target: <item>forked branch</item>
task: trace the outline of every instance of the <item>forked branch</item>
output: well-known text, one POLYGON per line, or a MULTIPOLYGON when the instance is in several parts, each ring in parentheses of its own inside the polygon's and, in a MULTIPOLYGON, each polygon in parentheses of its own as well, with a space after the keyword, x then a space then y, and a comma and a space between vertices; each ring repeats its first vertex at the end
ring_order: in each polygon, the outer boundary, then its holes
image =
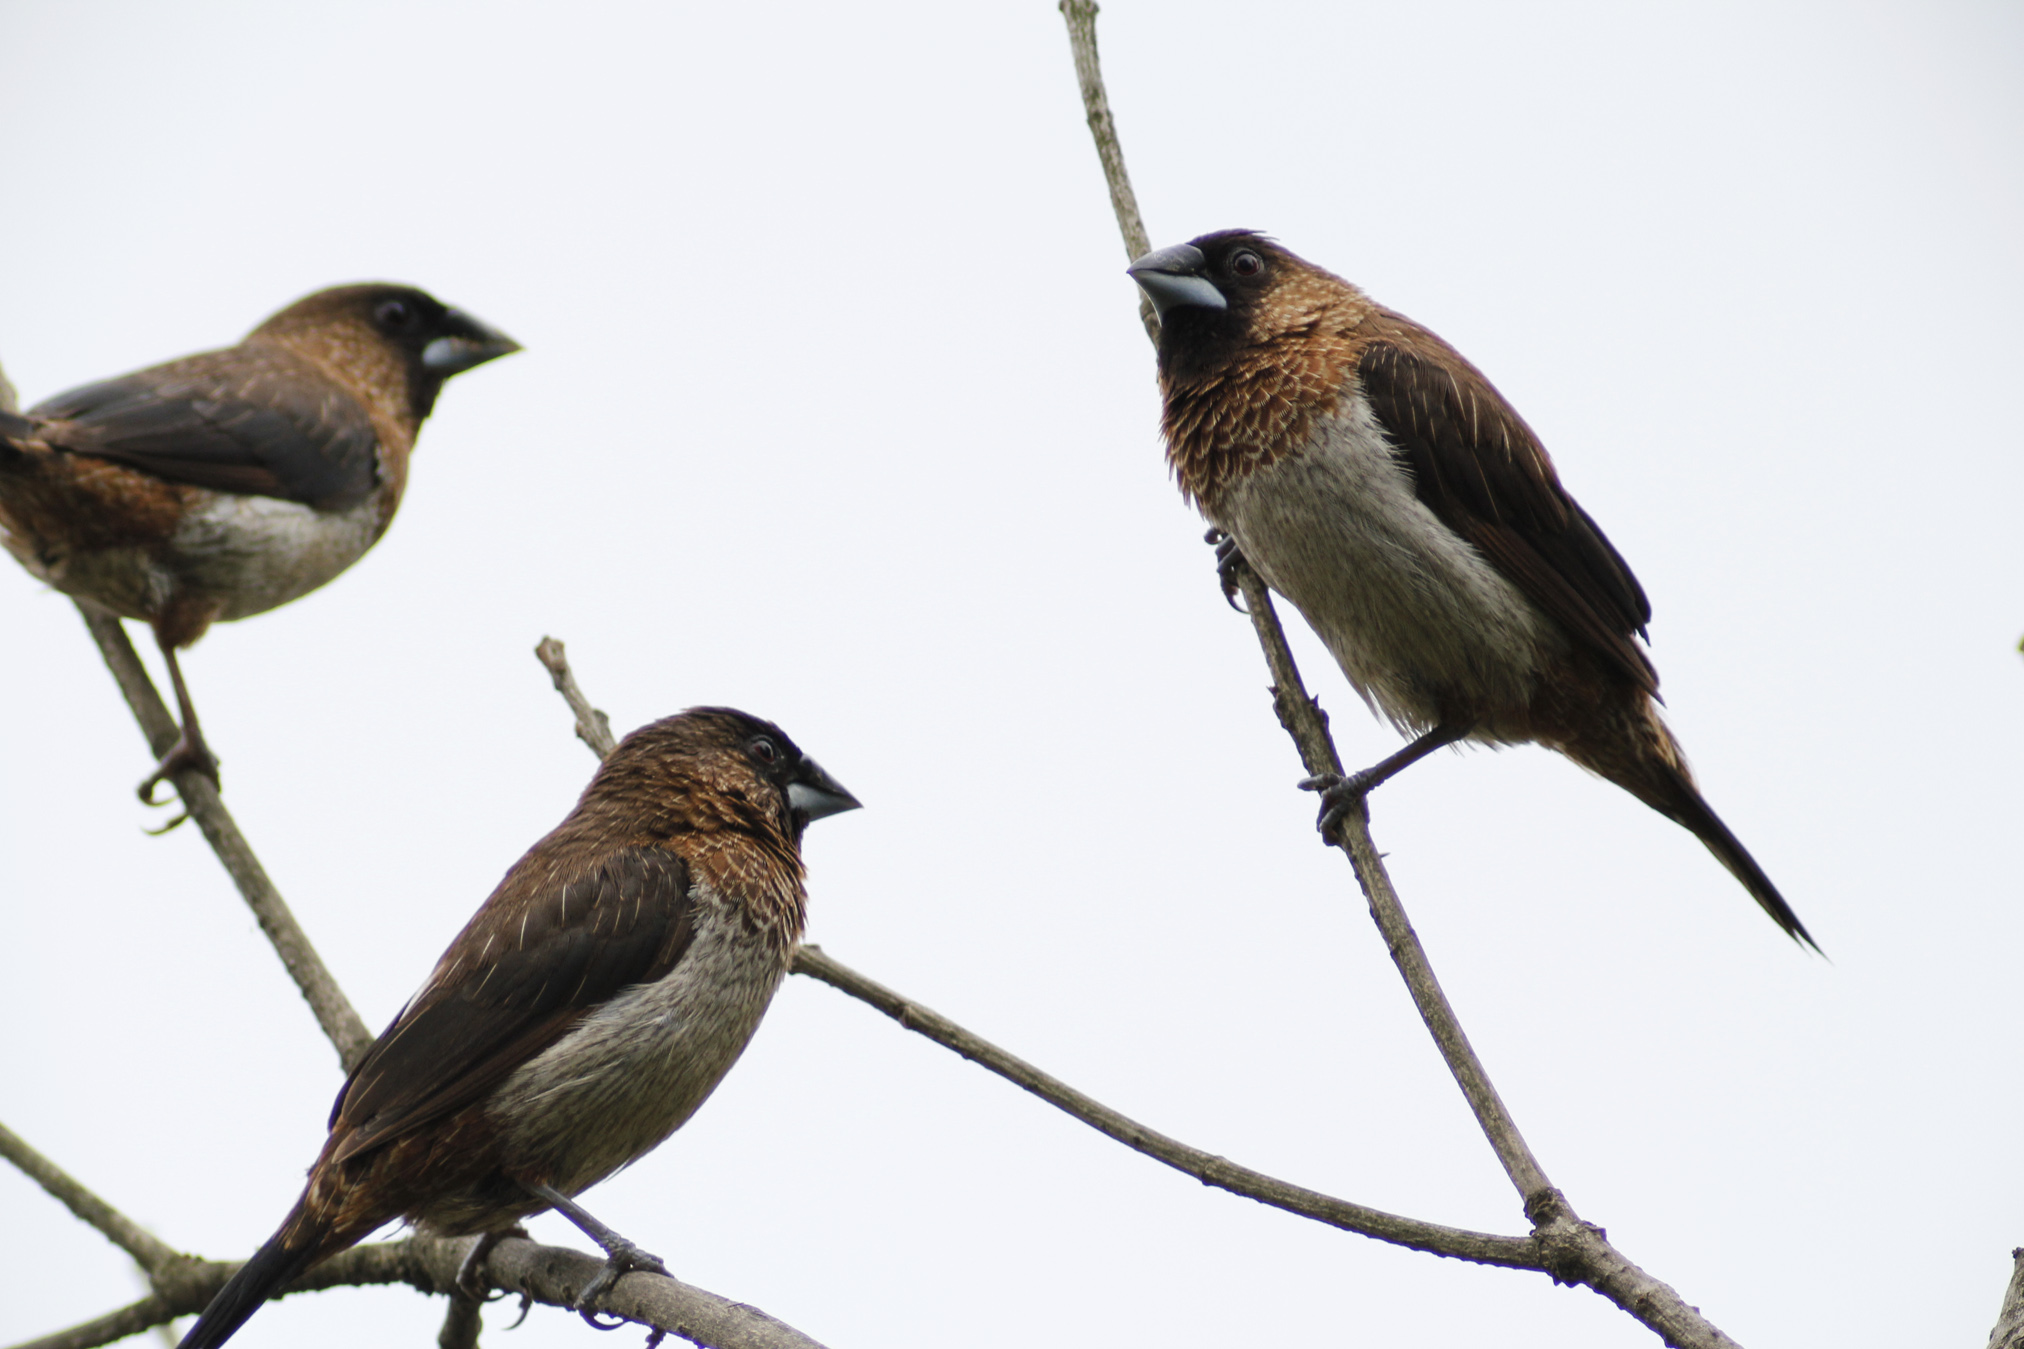
MULTIPOLYGON (((1545 1268, 1558 1282, 1586 1284, 1615 1302, 1673 1345, 1698 1349, 1733 1349, 1734 1343, 1668 1286, 1636 1267, 1608 1244, 1600 1229, 1581 1221, 1531 1153, 1446 999, 1371 840, 1366 813, 1358 809, 1341 823, 1332 842, 1347 853, 1374 919, 1424 1021, 1492 1147, 1519 1194, 1546 1258, 1545 1268)), ((1304 689, 1265 584, 1246 566, 1237 577, 1273 678, 1274 705, 1309 774, 1341 771, 1341 761, 1317 706, 1304 689)), ((1060 0, 1088 117, 1125 245, 1135 256, 1149 241, 1128 183, 1097 60, 1094 0, 1060 0)), ((1147 328, 1157 342, 1157 326, 1147 328)))

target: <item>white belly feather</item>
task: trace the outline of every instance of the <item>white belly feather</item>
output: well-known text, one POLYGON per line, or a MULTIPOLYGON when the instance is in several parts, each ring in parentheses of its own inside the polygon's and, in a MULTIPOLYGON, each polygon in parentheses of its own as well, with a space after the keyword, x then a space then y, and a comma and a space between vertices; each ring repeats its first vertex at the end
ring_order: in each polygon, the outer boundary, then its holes
MULTIPOLYGON (((1210 504, 1209 518, 1232 535, 1264 580, 1301 610, 1365 700, 1402 728, 1425 729, 1438 721, 1442 703, 1522 707, 1528 700, 1543 656, 1562 640, 1550 622, 1519 590, 1417 499, 1410 479, 1362 398, 1349 396, 1297 452, 1245 475, 1210 504)), ((1487 725, 1478 734, 1498 738, 1487 725)))
POLYGON ((333 579, 366 552, 382 532, 381 505, 376 496, 344 511, 322 512, 302 504, 270 497, 219 494, 184 517, 174 537, 179 572, 202 589, 230 598, 219 618, 229 620, 261 613, 301 596, 333 579))
POLYGON ((654 983, 635 986, 604 1005, 550 1048, 512 1073, 491 1099, 490 1112, 504 1129, 507 1155, 568 1163, 555 1172, 552 1184, 569 1195, 586 1189, 650 1150, 689 1118, 734 1064, 759 1024, 787 967, 792 950, 747 928, 743 909, 698 883, 695 937, 670 974, 654 983))

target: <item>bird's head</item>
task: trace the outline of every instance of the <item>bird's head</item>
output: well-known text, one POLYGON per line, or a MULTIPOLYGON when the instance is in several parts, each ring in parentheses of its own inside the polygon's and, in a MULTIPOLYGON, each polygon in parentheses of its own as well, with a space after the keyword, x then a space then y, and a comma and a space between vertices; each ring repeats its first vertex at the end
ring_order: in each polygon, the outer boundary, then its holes
POLYGON ((1127 271, 1153 304, 1161 323, 1159 346, 1162 369, 1184 372, 1216 368, 1249 349, 1310 330, 1323 312, 1358 292, 1341 279, 1309 263, 1256 231, 1237 229, 1205 234, 1187 243, 1153 251, 1133 261, 1127 271))
POLYGON ((731 708, 701 706, 650 724, 628 735, 613 752, 585 795, 587 799, 605 789, 683 817, 689 828, 771 831, 795 845, 810 822, 860 807, 861 803, 793 742, 777 725, 731 708))
POLYGON ((362 283, 331 288, 300 299, 263 322, 248 339, 280 342, 371 385, 393 384, 416 422, 428 416, 445 379, 521 349, 520 344, 496 329, 414 287, 389 283, 362 283))

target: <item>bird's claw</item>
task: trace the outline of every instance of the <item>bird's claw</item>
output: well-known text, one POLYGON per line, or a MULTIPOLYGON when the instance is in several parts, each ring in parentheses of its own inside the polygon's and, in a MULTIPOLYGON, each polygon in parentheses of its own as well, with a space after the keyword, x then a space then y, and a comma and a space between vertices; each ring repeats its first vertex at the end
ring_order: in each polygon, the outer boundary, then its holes
MULTIPOLYGON (((220 786, 220 763, 201 736, 192 736, 185 730, 162 758, 153 772, 138 785, 137 794, 142 803, 151 807, 167 806, 171 801, 155 799, 155 788, 179 773, 190 770, 198 771, 211 780, 214 786, 220 786)), ((165 832, 179 821, 164 827, 160 832, 165 832)))
POLYGON ((483 1302, 495 1301, 507 1295, 507 1290, 502 1289, 495 1292, 488 1286, 483 1277, 486 1261, 499 1244, 509 1238, 527 1238, 528 1234, 524 1227, 516 1225, 504 1231, 482 1234, 474 1243, 461 1262, 454 1282, 457 1292, 472 1299, 483 1302))
POLYGON ((621 1316, 608 1324, 599 1320, 595 1304, 614 1287, 625 1274, 638 1271, 668 1276, 669 1272, 659 1257, 645 1251, 629 1241, 618 1240, 606 1246, 607 1259, 601 1270, 577 1296, 574 1308, 587 1323, 598 1330, 611 1330, 626 1322, 621 1316))
POLYGON ((1204 541, 1215 546, 1219 582, 1226 601, 1234 611, 1249 614, 1236 600, 1241 587, 1240 572, 1248 565, 1233 536, 1219 528, 1213 527, 1205 533, 1204 541))
POLYGON ((1300 781, 1297 785, 1300 790, 1317 792, 1321 800, 1321 808, 1317 820, 1317 829, 1326 840, 1333 834, 1337 826, 1353 812, 1365 810, 1367 793, 1380 781, 1375 775, 1366 770, 1346 776, 1331 772, 1318 774, 1300 781))

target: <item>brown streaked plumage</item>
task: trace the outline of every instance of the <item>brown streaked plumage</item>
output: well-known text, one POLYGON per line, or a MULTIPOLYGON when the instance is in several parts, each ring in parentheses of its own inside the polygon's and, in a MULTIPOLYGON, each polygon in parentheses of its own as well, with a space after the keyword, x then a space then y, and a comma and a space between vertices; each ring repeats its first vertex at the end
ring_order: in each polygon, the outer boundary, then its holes
POLYGON ((787 969, 804 927, 806 897, 799 838, 810 821, 859 804, 774 725, 730 709, 700 707, 630 734, 601 766, 570 816, 522 857, 442 956, 428 980, 368 1052, 337 1095, 327 1139, 293 1212, 190 1329, 181 1349, 220 1345, 270 1296, 306 1270, 398 1217, 441 1235, 504 1234, 532 1213, 557 1208, 606 1247, 608 1269, 577 1301, 588 1316, 605 1286, 629 1269, 666 1270, 576 1206, 573 1197, 649 1151, 690 1118, 743 1051, 787 969))
POLYGON ((0 544, 47 584, 122 616, 148 621, 170 669, 182 719, 182 736, 140 788, 143 801, 170 773, 197 767, 216 779, 217 763, 205 744, 175 653, 201 638, 210 624, 265 612, 329 581, 367 551, 389 525, 401 498, 416 437, 446 378, 519 348, 510 339, 411 287, 376 283, 333 288, 305 298, 274 315, 233 348, 203 353, 58 395, 22 415, 0 411, 0 544))
POLYGON ((1545 744, 1616 784, 1696 834, 1790 936, 1813 941, 1767 875, 1701 797, 1679 745, 1657 712, 1657 674, 1641 645, 1651 609, 1629 566, 1564 488, 1540 440, 1481 373, 1436 335, 1257 233, 1233 229, 1144 256, 1129 270, 1160 311, 1159 364, 1169 462, 1184 493, 1270 585, 1301 610, 1367 702, 1415 739, 1397 754, 1348 779, 1309 782, 1324 792, 1323 832, 1381 782, 1438 747, 1460 741, 1545 744))

